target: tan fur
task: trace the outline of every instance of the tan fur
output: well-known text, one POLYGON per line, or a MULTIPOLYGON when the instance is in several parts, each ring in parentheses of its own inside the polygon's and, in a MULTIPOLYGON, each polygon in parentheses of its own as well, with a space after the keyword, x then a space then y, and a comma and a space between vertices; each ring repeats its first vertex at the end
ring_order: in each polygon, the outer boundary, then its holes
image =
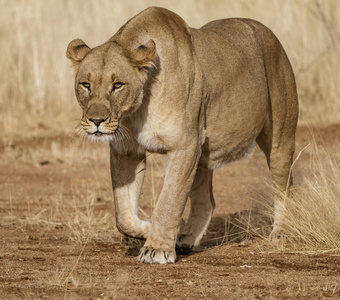
MULTIPOLYGON (((165 9, 150 7, 129 21, 108 41, 102 45, 91 49, 78 39, 71 42, 67 50, 67 57, 71 59, 76 71, 75 88, 78 101, 83 110, 82 127, 94 140, 109 140, 111 152, 111 170, 116 212, 117 227, 125 235, 147 239, 137 258, 142 263, 174 263, 176 257, 175 246, 182 251, 190 250, 199 243, 210 221, 215 204, 212 193, 212 170, 246 155, 256 141, 266 155, 276 188, 286 190, 294 148, 294 139, 298 115, 298 104, 294 76, 288 59, 280 43, 271 31, 257 21, 246 19, 227 19, 214 21, 198 29, 191 28, 177 15, 165 9), (150 222, 140 220, 138 216, 138 201, 145 174, 145 151, 168 154, 168 161, 164 184, 150 222), (191 200, 191 213, 186 223, 181 221, 181 216, 189 195, 191 200)), ((280 234, 284 212, 284 203, 276 198, 276 208, 272 238, 280 234)))

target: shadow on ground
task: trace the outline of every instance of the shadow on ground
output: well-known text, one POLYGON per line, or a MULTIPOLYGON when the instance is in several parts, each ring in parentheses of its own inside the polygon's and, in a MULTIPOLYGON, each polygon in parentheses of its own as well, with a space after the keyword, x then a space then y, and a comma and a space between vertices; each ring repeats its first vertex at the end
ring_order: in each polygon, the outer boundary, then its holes
MULTIPOLYGON (((200 245, 193 250, 185 254, 179 253, 177 259, 179 260, 199 252, 207 251, 215 247, 230 244, 235 244, 242 245, 256 238, 266 238, 270 233, 272 226, 272 220, 269 215, 264 212, 255 210, 245 210, 240 212, 231 214, 224 217, 217 216, 212 218, 210 224, 206 233, 202 239, 200 245)), ((128 250, 126 254, 130 256, 137 256, 140 248, 144 245, 145 240, 122 236, 122 243, 128 246, 128 250)))

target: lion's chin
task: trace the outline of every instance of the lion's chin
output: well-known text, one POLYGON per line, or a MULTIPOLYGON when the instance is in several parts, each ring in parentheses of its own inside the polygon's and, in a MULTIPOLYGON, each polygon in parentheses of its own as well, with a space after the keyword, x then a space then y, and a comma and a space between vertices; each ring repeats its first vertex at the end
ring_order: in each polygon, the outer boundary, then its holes
POLYGON ((113 134, 105 134, 100 132, 96 132, 94 133, 88 134, 88 136, 91 141, 98 142, 105 142, 103 143, 110 142, 113 138, 113 134))

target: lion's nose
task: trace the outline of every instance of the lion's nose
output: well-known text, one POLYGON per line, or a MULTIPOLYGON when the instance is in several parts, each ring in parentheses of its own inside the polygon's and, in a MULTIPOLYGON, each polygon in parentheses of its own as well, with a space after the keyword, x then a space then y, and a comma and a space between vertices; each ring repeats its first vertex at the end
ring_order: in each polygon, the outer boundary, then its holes
POLYGON ((107 120, 109 118, 103 119, 96 119, 90 118, 89 120, 94 123, 97 127, 99 127, 101 123, 107 120))

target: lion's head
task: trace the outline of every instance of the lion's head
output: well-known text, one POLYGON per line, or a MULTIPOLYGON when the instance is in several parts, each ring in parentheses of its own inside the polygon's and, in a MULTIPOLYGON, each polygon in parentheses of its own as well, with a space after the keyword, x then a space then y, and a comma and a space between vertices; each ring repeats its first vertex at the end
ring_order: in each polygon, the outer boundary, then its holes
POLYGON ((79 104, 83 110, 83 114, 81 124, 84 130, 89 136, 95 140, 108 141, 114 139, 117 134, 119 134, 121 120, 125 117, 130 115, 134 112, 141 106, 143 98, 143 88, 147 80, 149 69, 154 66, 154 62, 156 58, 156 46, 153 40, 150 40, 144 44, 132 50, 130 50, 114 41, 110 41, 100 46, 90 49, 81 39, 74 39, 68 46, 66 55, 71 60, 75 70, 75 91, 79 104))

